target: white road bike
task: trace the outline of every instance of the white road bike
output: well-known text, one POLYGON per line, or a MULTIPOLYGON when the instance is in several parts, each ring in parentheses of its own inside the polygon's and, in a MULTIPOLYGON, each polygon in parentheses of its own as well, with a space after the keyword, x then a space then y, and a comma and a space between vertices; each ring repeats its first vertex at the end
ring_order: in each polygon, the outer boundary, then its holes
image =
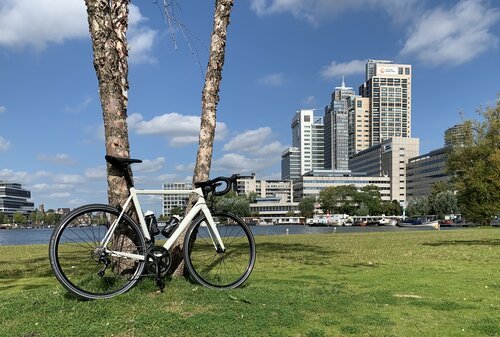
POLYGON ((50 240, 49 251, 50 263, 56 278, 70 293, 85 299, 100 299, 109 298, 126 292, 136 284, 142 276, 154 276, 158 286, 163 290, 164 284, 162 279, 172 265, 170 251, 178 238, 185 231, 183 255, 188 272, 193 281, 210 288, 235 288, 243 284, 248 278, 255 264, 256 254, 254 238, 247 224, 237 216, 228 212, 211 212, 205 200, 211 196, 220 196, 230 191, 237 176, 217 178, 203 182, 195 183, 194 190, 141 190, 134 187, 127 167, 142 160, 106 156, 106 160, 113 166, 122 170, 129 187, 130 195, 122 206, 114 207, 103 204, 90 204, 75 209, 65 216, 55 228, 50 240), (190 194, 195 193, 198 199, 191 209, 179 223, 167 235, 166 242, 161 246, 155 245, 155 236, 158 232, 155 222, 147 222, 140 205, 138 195, 190 194), (139 220, 139 224, 127 214, 129 209, 133 209, 139 220))

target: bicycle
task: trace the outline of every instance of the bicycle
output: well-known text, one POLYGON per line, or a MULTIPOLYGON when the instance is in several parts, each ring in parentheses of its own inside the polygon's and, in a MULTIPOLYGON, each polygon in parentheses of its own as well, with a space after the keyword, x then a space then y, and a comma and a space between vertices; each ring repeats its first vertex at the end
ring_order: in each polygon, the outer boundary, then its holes
POLYGON ((235 214, 223 211, 212 213, 207 205, 207 198, 223 195, 230 191, 236 180, 236 175, 195 183, 193 190, 141 190, 134 187, 128 169, 130 164, 143 162, 141 160, 106 156, 106 162, 122 170, 127 183, 130 194, 122 206, 114 207, 104 204, 89 204, 75 209, 65 216, 55 228, 50 239, 49 250, 50 263, 56 278, 70 293, 85 299, 104 299, 125 293, 137 283, 142 276, 155 276, 155 281, 161 290, 164 286, 163 278, 171 265, 170 251, 181 234, 185 231, 183 255, 186 268, 192 280, 206 287, 225 289, 238 287, 248 279, 255 263, 256 255, 254 238, 247 224, 235 214), (198 199, 191 209, 180 222, 175 216, 170 219, 162 232, 166 237, 166 242, 161 246, 155 245, 155 235, 160 234, 154 215, 144 215, 139 202, 138 195, 166 195, 168 194, 194 194, 198 199), (131 206, 139 220, 139 224, 126 212, 131 206))

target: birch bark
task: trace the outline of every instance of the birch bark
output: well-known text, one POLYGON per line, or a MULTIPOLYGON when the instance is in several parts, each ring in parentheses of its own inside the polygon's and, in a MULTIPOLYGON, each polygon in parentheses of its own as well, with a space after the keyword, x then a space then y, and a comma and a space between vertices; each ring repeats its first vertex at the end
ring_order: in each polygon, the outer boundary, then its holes
MULTIPOLYGON (((202 108, 199 140, 199 144, 193 178, 193 183, 208 180, 212 161, 214 137, 215 137, 217 105, 219 101, 219 93, 225 57, 225 52, 227 33, 227 28, 229 24, 231 11, 234 0, 216 0, 215 5, 214 18, 209 57, 202 96, 202 108)), ((184 264, 182 260, 182 254, 184 234, 178 240, 173 252, 172 251, 173 262, 176 267, 174 275, 182 275, 184 272, 184 264)), ((192 200, 188 201, 188 208, 190 207, 192 200)))
MULTIPOLYGON (((128 14, 129 0, 85 0, 87 9, 89 29, 92 42, 94 57, 94 66, 98 80, 99 89, 104 125, 106 154, 121 157, 129 158, 130 152, 127 123, 128 87, 128 55, 126 33, 128 26, 128 14)), ((119 205, 128 195, 127 185, 122 173, 107 163, 108 200, 110 205, 119 205)))

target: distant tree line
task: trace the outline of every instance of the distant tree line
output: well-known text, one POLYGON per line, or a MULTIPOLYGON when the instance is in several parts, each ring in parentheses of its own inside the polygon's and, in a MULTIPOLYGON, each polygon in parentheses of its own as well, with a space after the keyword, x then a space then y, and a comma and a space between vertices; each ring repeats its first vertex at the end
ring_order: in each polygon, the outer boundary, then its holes
POLYGON ((55 212, 54 210, 49 210, 44 213, 40 212, 37 210, 27 215, 17 212, 12 215, 5 214, 0 212, 0 224, 7 223, 16 224, 21 227, 36 226, 52 226, 57 224, 63 215, 55 212))
POLYGON ((304 198, 299 204, 299 208, 303 216, 309 218, 313 217, 316 202, 317 202, 324 213, 337 214, 344 214, 364 216, 369 215, 400 215, 402 210, 398 202, 395 200, 391 202, 387 201, 382 201, 380 192, 377 186, 373 185, 368 185, 359 190, 353 185, 345 185, 343 186, 327 187, 320 192, 318 198, 310 196, 304 198))
POLYGON ((450 183, 442 182, 437 182, 432 187, 431 193, 428 197, 415 198, 410 200, 407 205, 406 212, 408 216, 415 217, 422 217, 428 215, 435 215, 440 219, 444 219, 446 215, 460 213, 457 197, 450 183))

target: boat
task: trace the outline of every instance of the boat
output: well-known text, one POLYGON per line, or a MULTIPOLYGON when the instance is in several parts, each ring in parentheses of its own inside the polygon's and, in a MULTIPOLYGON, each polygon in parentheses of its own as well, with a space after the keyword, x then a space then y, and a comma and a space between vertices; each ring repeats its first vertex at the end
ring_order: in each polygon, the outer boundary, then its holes
POLYGON ((402 227, 424 228, 433 228, 439 230, 440 226, 439 221, 435 220, 436 221, 428 221, 426 222, 421 220, 415 219, 408 219, 397 223, 397 226, 402 227))
POLYGON ((388 226, 396 226, 398 222, 397 221, 396 219, 384 218, 383 218, 379 220, 379 225, 388 226))

